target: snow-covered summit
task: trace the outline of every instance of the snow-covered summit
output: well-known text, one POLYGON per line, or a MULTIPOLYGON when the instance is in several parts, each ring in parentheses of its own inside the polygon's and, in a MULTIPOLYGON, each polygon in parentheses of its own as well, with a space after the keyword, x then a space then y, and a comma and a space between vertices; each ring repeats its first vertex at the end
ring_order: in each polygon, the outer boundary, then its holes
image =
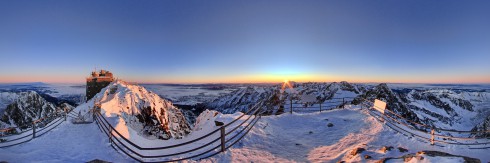
POLYGON ((172 103, 164 99, 152 92, 147 90, 143 87, 138 85, 130 84, 121 80, 116 80, 103 89, 97 94, 95 96, 89 103, 93 103, 93 100, 100 101, 102 114, 106 117, 118 117, 115 123, 116 129, 129 136, 129 132, 128 129, 134 130, 139 135, 145 137, 156 137, 161 139, 180 138, 192 131, 181 110, 172 105, 172 103))

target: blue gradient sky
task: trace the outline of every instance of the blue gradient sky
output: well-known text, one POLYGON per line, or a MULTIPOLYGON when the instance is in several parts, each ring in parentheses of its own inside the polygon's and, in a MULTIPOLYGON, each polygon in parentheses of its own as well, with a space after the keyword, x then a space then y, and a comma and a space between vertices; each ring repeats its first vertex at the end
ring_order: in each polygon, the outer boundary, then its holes
POLYGON ((136 1, 113 0, 39 1, 5 0, 0 2, 0 82, 82 82, 94 67, 107 69, 114 72, 116 76, 130 81, 143 82, 187 83, 230 82, 279 82, 285 79, 300 81, 325 81, 378 82, 455 83, 490 83, 490 1, 440 1, 422 0, 400 1, 395 0, 326 1, 273 0, 263 1, 136 1))

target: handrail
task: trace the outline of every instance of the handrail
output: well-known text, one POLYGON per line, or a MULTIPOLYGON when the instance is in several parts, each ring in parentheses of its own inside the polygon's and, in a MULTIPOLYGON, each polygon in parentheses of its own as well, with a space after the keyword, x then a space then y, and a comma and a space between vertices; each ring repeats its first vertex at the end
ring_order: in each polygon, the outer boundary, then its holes
MULTIPOLYGON (((116 130, 108 122, 104 117, 102 117, 102 120, 106 122, 116 134, 117 134, 124 140, 133 146, 140 150, 156 150, 172 148, 177 147, 184 145, 185 145, 198 141, 219 131, 219 128, 205 135, 195 139, 188 142, 186 142, 179 144, 166 146, 160 147, 150 147, 152 148, 141 147, 136 144, 135 144, 123 136, 116 130)), ((95 114, 99 114, 98 116, 103 116, 99 113, 98 112, 95 114)))
MULTIPOLYGON (((225 141, 225 149, 227 149, 243 138, 253 127, 257 122, 259 118, 260 120, 260 115, 256 115, 262 107, 251 107, 255 109, 248 110, 247 112, 236 118, 232 121, 213 131, 205 135, 195 139, 183 143, 161 147, 144 148, 137 145, 126 138, 116 130, 100 112, 95 112, 94 115, 96 123, 101 131, 105 133, 109 138, 109 139, 117 148, 130 157, 138 161, 145 161, 142 159, 155 158, 160 158, 162 159, 166 157, 180 155, 188 153, 202 149, 211 145, 215 143, 222 138, 219 137, 207 143, 195 148, 175 153, 162 155, 145 155, 140 153, 131 148, 133 147, 139 150, 159 150, 178 147, 192 143, 201 140, 210 136, 214 134, 218 131, 227 127, 241 119, 246 115, 251 114, 245 120, 229 131, 223 135, 221 135, 225 137, 236 131, 238 128, 243 127, 240 131, 236 133, 230 138, 225 141), (239 136, 240 134, 241 136, 233 142, 231 146, 226 147, 226 143, 230 142, 239 136), (249 123, 245 126, 242 125, 247 122, 249 123), (244 134, 241 133, 246 130, 244 134), (117 141, 113 141, 114 138, 117 141)), ((183 158, 166 160, 160 160, 158 161, 170 162, 177 161, 194 158, 201 156, 210 152, 216 149, 222 145, 218 145, 202 153, 187 157, 183 158)), ((217 154, 220 152, 216 152, 202 158, 206 158, 217 154)))
POLYGON ((432 138, 428 138, 406 130, 393 123, 393 121, 411 129, 415 129, 411 126, 399 121, 388 114, 380 114, 374 113, 375 109, 371 109, 374 107, 368 107, 368 113, 372 116, 379 120, 376 116, 382 117, 386 117, 389 119, 385 119, 386 124, 391 124, 387 126, 396 131, 401 132, 396 129, 391 126, 393 126, 413 136, 416 136, 425 140, 431 141, 432 146, 434 142, 436 142, 455 145, 483 145, 490 144, 490 141, 486 141, 486 139, 484 138, 474 138, 458 137, 442 135, 441 134, 429 133, 425 131, 417 130, 416 131, 426 134, 428 134, 432 136, 432 138), (477 143, 468 143, 458 142, 453 139, 459 140, 470 141, 485 141, 481 143, 475 142, 477 143), (438 140, 434 138, 445 138, 442 140, 438 140), (446 139, 451 141, 455 141, 453 142, 446 141, 446 139))
MULTIPOLYGON (((37 126, 35 124, 42 122, 47 123, 44 121, 51 120, 47 125, 43 127, 38 131, 36 132, 40 133, 42 134, 36 135, 34 138, 34 130, 33 132, 18 138, 11 139, 4 141, 0 142, 0 149, 1 148, 9 147, 31 141, 32 140, 36 137, 39 137, 45 134, 58 126, 62 123, 61 119, 62 115, 58 114, 58 112, 55 112, 55 113, 42 117, 30 123, 35 127, 37 126), (29 137, 31 137, 30 138, 24 141, 18 142, 14 144, 4 145, 6 146, 1 146, 1 145, 5 143, 12 142, 23 139, 29 137), (50 127, 54 125, 56 125, 54 127, 50 127), (42 133, 41 133, 42 131, 46 131, 42 133), (58 119, 58 120, 55 119, 59 118, 58 119)), ((27 132, 28 131, 33 130, 33 128, 30 128, 30 129, 22 131, 23 132, 12 135, 1 136, 0 138, 9 138, 13 136, 20 135, 27 132)), ((16 128, 19 128, 29 126, 27 125, 23 126, 10 127, 5 131, 9 131, 16 128)), ((67 114, 75 109, 71 109, 67 114)))
MULTIPOLYGON (((404 120, 413 124, 425 127, 429 127, 434 129, 437 130, 450 132, 465 133, 485 133, 490 132, 490 130, 478 131, 462 131, 450 129, 446 129, 437 127, 430 126, 423 124, 422 124, 409 120, 402 116, 396 113, 391 110, 387 109, 384 109, 387 111, 404 120)), ((374 103, 366 99, 362 98, 364 100, 370 103, 374 103)))

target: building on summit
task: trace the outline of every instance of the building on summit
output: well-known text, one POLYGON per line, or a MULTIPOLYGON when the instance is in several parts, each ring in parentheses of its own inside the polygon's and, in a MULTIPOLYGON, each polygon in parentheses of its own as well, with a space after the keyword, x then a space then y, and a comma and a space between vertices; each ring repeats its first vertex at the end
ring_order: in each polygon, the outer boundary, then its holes
POLYGON ((94 71, 92 72, 90 77, 86 78, 86 97, 87 101, 91 99, 92 98, 104 88, 109 85, 112 81, 114 81, 113 75, 111 72, 104 70, 100 70, 100 72, 94 71))

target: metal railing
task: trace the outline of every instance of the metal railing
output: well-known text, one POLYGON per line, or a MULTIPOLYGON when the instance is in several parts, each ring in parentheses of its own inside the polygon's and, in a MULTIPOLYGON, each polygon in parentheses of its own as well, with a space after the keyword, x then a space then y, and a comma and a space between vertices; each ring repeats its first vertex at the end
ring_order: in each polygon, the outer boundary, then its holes
POLYGON ((13 146, 24 143, 28 142, 47 133, 58 126, 63 122, 66 121, 66 118, 72 110, 65 110, 64 111, 56 110, 56 112, 50 115, 35 120, 28 125, 13 127, 4 129, 0 129, 0 133, 2 133, 2 136, 0 136, 0 148, 3 148, 13 146), (27 128, 27 130, 23 130, 21 129, 27 128), (21 130, 19 134, 17 130, 21 130), (38 131, 37 128, 41 128, 38 131), (64 113, 65 114, 59 114, 64 113))
POLYGON ((490 130, 478 131, 464 131, 451 129, 447 129, 431 126, 413 121, 406 118, 390 110, 386 109, 384 110, 388 112, 383 113, 376 111, 375 107, 371 101, 364 99, 362 103, 361 102, 361 107, 368 109, 368 113, 379 121, 383 122, 390 128, 406 136, 411 137, 415 137, 427 142, 431 145, 442 146, 435 143, 456 145, 477 146, 484 146, 476 148, 474 147, 468 147, 471 149, 481 149, 490 148, 490 137, 478 137, 470 135, 466 137, 460 136, 451 136, 455 133, 462 134, 467 133, 471 134, 482 133, 490 133, 490 130))
POLYGON ((331 110, 336 109, 345 108, 345 105, 349 104, 353 101, 354 97, 345 97, 341 98, 333 98, 326 100, 322 102, 313 103, 309 102, 299 102, 293 103, 296 101, 290 100, 289 99, 289 103, 284 104, 284 106, 289 106, 290 112, 291 114, 293 111, 308 112, 314 112, 319 111, 319 112, 327 110, 331 110), (293 105, 298 105, 298 104, 302 106, 295 106, 293 105))
POLYGON ((143 147, 129 140, 113 127, 105 117, 99 112, 94 112, 93 117, 101 132, 108 136, 109 141, 114 149, 118 150, 135 160, 141 162, 169 162, 180 161, 190 159, 201 159, 211 157, 225 151, 243 138, 253 127, 261 117, 262 107, 256 107, 255 109, 251 109, 237 118, 205 135, 183 143, 172 145, 157 147, 143 147), (196 146, 198 143, 204 145, 196 146), (244 118, 241 123, 238 121, 244 118))

